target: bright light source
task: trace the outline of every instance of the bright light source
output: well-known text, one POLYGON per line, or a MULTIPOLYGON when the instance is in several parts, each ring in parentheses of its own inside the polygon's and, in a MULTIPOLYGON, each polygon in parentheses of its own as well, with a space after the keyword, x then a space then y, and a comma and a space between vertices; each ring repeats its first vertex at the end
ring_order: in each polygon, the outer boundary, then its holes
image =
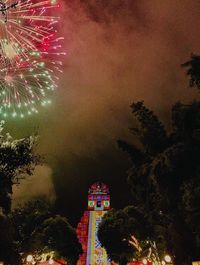
POLYGON ((26 259, 27 262, 32 262, 33 258, 33 256, 32 255, 28 255, 26 259))
POLYGON ((164 260, 168 263, 170 263, 172 261, 170 256, 169 255, 165 255, 164 260))
POLYGON ((148 263, 147 259, 144 258, 142 261, 143 264, 146 265, 148 263))

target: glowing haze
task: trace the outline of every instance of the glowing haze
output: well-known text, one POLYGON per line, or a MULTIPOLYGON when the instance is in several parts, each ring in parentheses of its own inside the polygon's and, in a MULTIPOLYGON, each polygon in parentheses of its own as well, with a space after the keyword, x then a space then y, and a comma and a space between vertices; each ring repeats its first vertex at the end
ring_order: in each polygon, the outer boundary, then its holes
POLYGON ((115 142, 117 138, 128 137, 127 128, 132 126, 134 122, 129 113, 129 106, 131 102, 143 99, 148 107, 152 108, 169 128, 170 109, 172 104, 179 100, 186 102, 199 97, 197 92, 188 88, 188 80, 180 64, 187 60, 192 52, 200 54, 200 22, 200 2, 193 0, 172 1, 120 0, 66 0, 60 16, 62 17, 60 30, 65 39, 65 48, 67 53, 64 66, 64 73, 60 81, 54 104, 39 116, 20 124, 16 124, 23 134, 31 132, 33 128, 39 127, 40 141, 40 151, 47 154, 48 165, 53 171, 53 179, 57 196, 57 209, 75 220, 85 206, 87 189, 90 183, 97 180, 102 180, 110 186, 112 198, 111 202, 114 207, 122 207, 129 199, 126 181, 126 170, 128 166, 126 156, 117 150, 115 142))

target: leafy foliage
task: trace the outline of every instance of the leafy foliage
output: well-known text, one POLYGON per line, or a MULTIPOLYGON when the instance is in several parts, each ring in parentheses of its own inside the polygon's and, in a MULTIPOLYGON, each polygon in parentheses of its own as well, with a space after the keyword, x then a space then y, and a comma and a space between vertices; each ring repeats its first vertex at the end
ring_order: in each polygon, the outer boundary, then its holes
POLYGON ((14 240, 16 244, 17 252, 20 253, 27 253, 32 252, 32 247, 34 243, 34 239, 35 235, 40 228, 40 227, 44 220, 45 220, 51 216, 51 208, 49 204, 49 203, 44 200, 34 200, 28 202, 24 205, 17 208, 11 213, 10 217, 11 221, 14 226, 14 240))
POLYGON ((16 261, 19 261, 19 257, 20 258, 18 254, 15 250, 15 248, 13 240, 13 228, 9 218, 2 214, 0 216, 0 240, 1 244, 0 251, 0 261, 4 261, 5 264, 16 264, 16 261))
POLYGON ((191 59, 183 64, 181 65, 184 67, 190 68, 187 71, 187 75, 191 76, 190 77, 190 86, 192 87, 197 86, 198 89, 200 89, 200 56, 192 54, 191 57, 191 59))
POLYGON ((133 245, 129 242, 132 240, 132 236, 136 237, 140 236, 140 239, 146 239, 148 232, 149 234, 148 224, 146 218, 146 216, 135 207, 129 206, 121 210, 117 210, 113 209, 104 215, 103 219, 99 226, 98 233, 98 237, 102 245, 107 251, 110 258, 116 262, 118 262, 123 265, 128 262, 132 261, 133 257, 137 256, 139 249, 133 247, 133 245))
POLYGON ((65 217, 62 217, 58 215, 57 216, 51 217, 45 220, 44 221, 41 226, 35 237, 38 243, 39 241, 40 243, 41 248, 43 251, 49 251, 47 252, 54 251, 55 253, 55 257, 62 258, 66 259, 69 265, 70 264, 74 265, 76 264, 80 254, 82 253, 82 249, 80 243, 79 243, 77 238, 75 229, 71 226, 65 217))
POLYGON ((5 264, 18 264, 20 261, 19 242, 15 240, 15 225, 10 218, 12 189, 14 184, 19 184, 21 179, 25 178, 27 175, 31 175, 35 167, 40 161, 40 157, 34 153, 34 148, 36 140, 36 136, 32 136, 17 140, 12 138, 9 133, 3 134, 4 121, 1 121, 0 124, 0 239, 1 243, 0 252, 0 260, 4 261, 5 264))
POLYGON ((18 184, 21 178, 23 178, 27 175, 31 175, 35 167, 40 161, 40 157, 34 154, 34 145, 37 137, 32 136, 17 140, 12 138, 9 133, 3 134, 3 126, 4 122, 2 121, 0 124, 0 206, 5 214, 9 213, 11 209, 11 202, 12 188, 14 184, 18 184))
MULTIPOLYGON (((177 264, 188 264, 192 260, 199 259, 200 247, 200 232, 198 223, 200 212, 199 200, 200 166, 200 102, 194 102, 190 105, 185 105, 178 102, 172 109, 172 118, 173 132, 167 135, 163 126, 156 116, 142 104, 144 102, 138 102, 131 106, 134 115, 139 123, 139 128, 131 129, 131 133, 134 132, 135 137, 141 141, 142 150, 133 144, 131 145, 121 140, 118 142, 120 148, 128 153, 132 162, 132 166, 128 173, 128 179, 131 186, 133 197, 133 204, 137 206, 148 218, 150 229, 151 240, 157 242, 158 249, 160 253, 169 252, 174 258, 177 264)), ((144 232, 139 229, 140 233, 144 232)))
POLYGON ((143 101, 139 101, 141 102, 133 103, 131 106, 132 112, 137 119, 140 125, 136 128, 131 128, 130 131, 138 138, 145 148, 145 152, 151 155, 159 152, 166 146, 167 142, 167 138, 165 129, 163 125, 152 111, 145 107, 143 101))
POLYGON ((69 264, 75 264, 78 258, 81 253, 81 246, 77 239, 75 230, 73 228, 69 223, 66 218, 59 216, 54 214, 50 205, 45 201, 40 199, 28 202, 23 206, 18 208, 12 212, 11 219, 15 227, 15 237, 14 237, 17 248, 17 253, 24 253, 24 257, 29 253, 34 253, 35 258, 39 260, 42 253, 55 252, 55 258, 63 258, 67 260, 69 264))

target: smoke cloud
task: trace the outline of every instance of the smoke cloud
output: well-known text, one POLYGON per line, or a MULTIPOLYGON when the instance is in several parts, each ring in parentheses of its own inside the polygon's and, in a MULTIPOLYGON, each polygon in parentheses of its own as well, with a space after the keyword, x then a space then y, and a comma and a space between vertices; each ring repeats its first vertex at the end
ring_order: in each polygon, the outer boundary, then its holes
MULTIPOLYGON (((195 0, 169 1, 151 0, 153 1, 139 0, 63 0, 63 7, 60 14, 61 18, 60 32, 65 38, 63 45, 67 53, 64 62, 64 72, 60 77, 60 81, 58 89, 55 93, 52 106, 40 112, 40 115, 16 124, 15 134, 30 134, 33 128, 38 127, 40 137, 39 152, 45 154, 48 163, 53 171, 52 175, 57 197, 57 210, 77 221, 86 204, 88 185, 94 181, 99 179, 109 184, 112 191, 112 207, 123 207, 130 199, 129 189, 126 183, 126 171, 129 165, 126 156, 116 149, 116 139, 130 137, 127 128, 133 126, 134 121, 129 112, 129 106, 132 101, 144 100, 146 105, 152 109, 170 129, 170 108, 176 101, 189 102, 193 99, 199 99, 199 95, 195 89, 188 88, 188 79, 180 65, 188 59, 191 52, 200 54, 200 2, 195 0)), ((43 172, 38 173, 38 183, 34 188, 40 192, 40 182, 43 177, 43 172)), ((20 192, 21 196, 27 193, 27 188, 20 192)))
POLYGON ((43 197, 47 199, 48 201, 53 202, 55 199, 55 193, 54 186, 52 180, 52 170, 47 166, 37 166, 32 176, 29 176, 21 181, 19 185, 15 185, 13 189, 13 197, 12 195, 13 205, 12 203, 13 208, 18 207, 16 206, 22 205, 26 202, 30 200, 35 199, 39 197, 43 197))

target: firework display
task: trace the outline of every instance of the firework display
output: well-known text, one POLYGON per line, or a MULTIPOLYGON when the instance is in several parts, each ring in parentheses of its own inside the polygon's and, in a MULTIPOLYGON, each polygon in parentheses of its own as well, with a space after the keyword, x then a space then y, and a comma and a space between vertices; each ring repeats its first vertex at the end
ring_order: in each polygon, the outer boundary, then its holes
POLYGON ((50 103, 48 96, 52 90, 56 88, 57 73, 62 71, 62 62, 59 56, 65 54, 61 49, 61 42, 63 38, 57 36, 57 26, 59 18, 55 15, 60 7, 56 0, 47 0, 43 1, 37 0, 0 0, 0 114, 5 117, 10 116, 15 117, 19 116, 23 118, 25 114, 38 113, 38 106, 50 103))
MULTIPOLYGON (((7 0, 0 6, 4 5, 4 8, 0 8, 1 12, 0 21, 0 34, 2 55, 11 60, 19 59, 17 60, 28 58, 31 51, 40 51, 40 53, 46 52, 52 40, 53 42, 57 31, 55 26, 58 22, 58 18, 51 16, 52 13, 50 9, 54 8, 59 8, 55 1, 21 0, 7 0)), ((52 49, 56 49, 53 46, 52 49)))
POLYGON ((25 114, 29 115, 33 113, 38 113, 38 106, 44 106, 51 102, 48 98, 48 94, 56 88, 56 84, 52 77, 51 70, 46 69, 43 63, 35 62, 32 66, 24 64, 16 67, 12 66, 7 66, 0 70, 0 100, 1 104, 0 109, 0 113, 5 117, 11 116, 14 117, 19 117, 23 118, 25 114))

